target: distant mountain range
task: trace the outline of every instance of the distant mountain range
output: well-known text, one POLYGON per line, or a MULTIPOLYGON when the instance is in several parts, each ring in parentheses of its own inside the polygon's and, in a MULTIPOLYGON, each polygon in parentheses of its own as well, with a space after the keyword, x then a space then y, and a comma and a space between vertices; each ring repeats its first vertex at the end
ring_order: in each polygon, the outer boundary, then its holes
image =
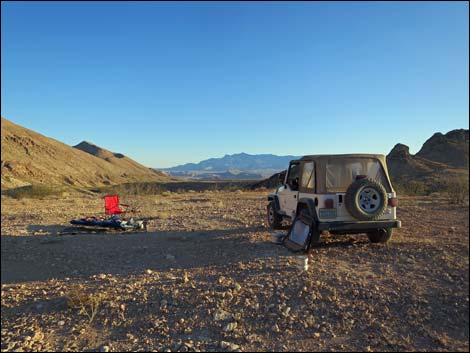
MULTIPOLYGON (((90 142, 84 141, 73 147, 20 126, 1 118, 1 190, 34 184, 85 186, 96 186, 148 181, 165 182, 176 180, 168 175, 198 179, 261 179, 270 178, 253 184, 255 188, 261 186, 272 187, 278 182, 277 173, 286 169, 290 160, 299 158, 299 156, 278 156, 270 154, 253 155, 242 153, 204 160, 198 163, 191 163, 158 171, 144 166, 122 154, 109 151, 90 142)), ((469 129, 457 129, 444 134, 436 133, 425 142, 419 152, 414 155, 410 154, 408 146, 398 143, 387 156, 387 163, 394 185, 405 185, 412 181, 418 181, 427 185, 438 186, 456 177, 465 177, 468 181, 469 169, 469 129)))
POLYGON ((260 179, 265 178, 285 168, 289 161, 300 157, 291 155, 283 156, 278 156, 271 154, 263 154, 253 155, 245 153, 238 153, 240 154, 226 155, 220 158, 212 158, 196 163, 190 163, 170 168, 157 169, 167 173, 172 176, 189 178, 194 179, 260 179))
MULTIPOLYGON (((469 130, 463 129, 456 129, 445 134, 436 133, 424 143, 419 152, 414 155, 410 155, 408 146, 398 143, 387 156, 387 162, 392 180, 405 183, 408 178, 424 180, 432 179, 438 176, 443 178, 461 174, 468 170, 469 162, 469 130)), ((221 158, 212 158, 196 163, 190 163, 170 168, 160 169, 172 176, 196 179, 265 179, 281 171, 285 170, 290 160, 300 158, 300 156, 278 156, 271 154, 252 155, 245 153, 226 155, 221 158)), ((270 185, 277 182, 277 176, 265 182, 270 185)))

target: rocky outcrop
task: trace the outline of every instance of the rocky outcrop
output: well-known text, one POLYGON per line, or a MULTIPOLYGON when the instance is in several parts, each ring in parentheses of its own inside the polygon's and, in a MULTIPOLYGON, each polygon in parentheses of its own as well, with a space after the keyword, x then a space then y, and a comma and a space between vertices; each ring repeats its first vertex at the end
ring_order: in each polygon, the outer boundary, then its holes
POLYGON ((441 133, 436 133, 424 143, 420 151, 415 155, 429 160, 446 164, 458 168, 469 168, 469 130, 463 129, 459 129, 457 130, 453 130, 444 135, 441 133))

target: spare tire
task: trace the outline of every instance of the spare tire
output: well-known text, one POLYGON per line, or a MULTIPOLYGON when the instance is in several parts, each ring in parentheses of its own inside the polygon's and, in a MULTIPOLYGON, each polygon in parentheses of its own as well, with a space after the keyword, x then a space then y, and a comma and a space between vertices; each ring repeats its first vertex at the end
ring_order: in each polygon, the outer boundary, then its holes
POLYGON ((375 180, 368 178, 363 178, 355 181, 348 188, 345 197, 345 205, 350 214, 357 219, 367 221, 376 220, 380 218, 384 213, 388 203, 388 195, 383 185, 375 180))

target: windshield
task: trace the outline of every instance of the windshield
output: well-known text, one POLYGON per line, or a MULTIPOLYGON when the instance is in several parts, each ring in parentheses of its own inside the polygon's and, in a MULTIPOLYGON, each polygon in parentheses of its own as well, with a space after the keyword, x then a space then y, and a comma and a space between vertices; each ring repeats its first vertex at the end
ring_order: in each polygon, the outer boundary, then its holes
POLYGON ((326 169, 326 188, 328 192, 346 192, 347 188, 355 181, 357 176, 366 176, 382 184, 389 193, 390 191, 390 186, 380 163, 377 159, 369 158, 344 158, 339 159, 333 159, 329 160, 326 169))

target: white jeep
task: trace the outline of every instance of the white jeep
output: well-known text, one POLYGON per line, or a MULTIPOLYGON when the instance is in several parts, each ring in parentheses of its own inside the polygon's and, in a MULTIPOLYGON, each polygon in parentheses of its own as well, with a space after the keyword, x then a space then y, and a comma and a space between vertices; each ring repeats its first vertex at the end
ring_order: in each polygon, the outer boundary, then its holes
POLYGON ((318 241, 321 233, 327 231, 331 234, 349 234, 366 233, 372 243, 385 243, 391 238, 393 228, 401 228, 401 222, 396 217, 397 197, 391 183, 386 164, 386 159, 384 155, 369 154, 348 154, 344 155, 309 155, 290 162, 287 172, 281 174, 280 179, 282 184, 275 193, 268 196, 269 203, 267 208, 268 222, 271 228, 279 229, 283 220, 288 220, 293 222, 290 232, 311 232, 305 249, 318 241), (297 227, 296 220, 304 222, 297 227))

